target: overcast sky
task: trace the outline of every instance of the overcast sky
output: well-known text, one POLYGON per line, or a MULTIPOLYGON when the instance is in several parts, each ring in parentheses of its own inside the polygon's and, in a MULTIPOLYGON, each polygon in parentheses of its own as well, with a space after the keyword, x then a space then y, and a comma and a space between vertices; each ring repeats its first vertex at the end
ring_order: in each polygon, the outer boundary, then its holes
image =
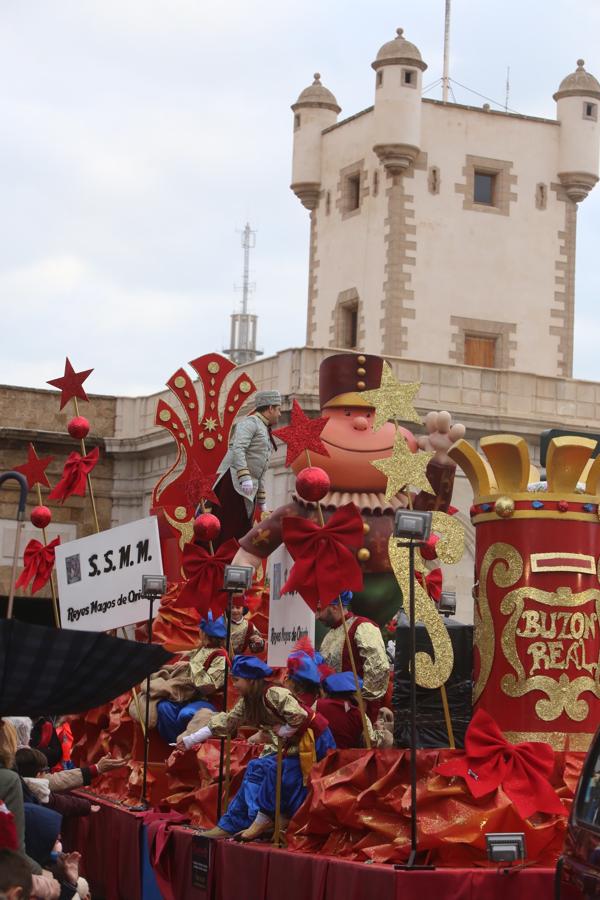
MULTIPOLYGON (((240 230, 248 219, 258 232, 251 273, 257 287, 252 306, 259 315, 259 344, 267 353, 304 343, 307 272, 308 214, 290 191, 292 103, 318 70, 348 116, 372 104, 373 74, 370 65, 378 49, 401 25, 429 64, 425 85, 441 75, 444 0, 302 0, 0 0, 0 273, 1 323, 0 382, 39 386, 60 374, 67 354, 77 369, 96 368, 87 384, 93 392, 132 394, 155 392, 183 361, 228 345, 229 315, 240 298, 232 289, 241 279, 240 230)), ((507 65, 511 71, 511 108, 527 114, 555 117, 552 93, 582 55, 589 71, 600 77, 600 2, 594 0, 453 0, 451 74, 456 81, 503 102, 507 65)), ((579 208, 575 376, 600 380, 598 236, 600 191, 598 187, 579 208)), ((484 101, 455 86, 456 101, 479 104, 484 101)))

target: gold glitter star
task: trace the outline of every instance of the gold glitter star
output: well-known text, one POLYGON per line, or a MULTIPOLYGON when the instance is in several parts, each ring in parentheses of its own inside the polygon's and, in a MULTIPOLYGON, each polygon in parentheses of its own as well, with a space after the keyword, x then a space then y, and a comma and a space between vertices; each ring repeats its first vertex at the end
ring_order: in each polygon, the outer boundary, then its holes
POLYGON ((375 409, 374 429, 376 430, 386 423, 389 419, 398 419, 422 424, 422 420, 413 406, 413 401, 420 388, 420 383, 401 383, 397 381, 389 364, 384 360, 380 388, 363 391, 361 397, 371 403, 375 409))
POLYGON ((204 427, 208 432, 216 430, 218 422, 212 417, 207 417, 204 421, 204 427))
POLYGON ((388 480, 385 496, 386 501, 390 501, 396 494, 408 485, 412 486, 433 494, 434 492, 427 478, 426 471, 427 466, 434 455, 433 452, 419 451, 412 453, 403 435, 398 431, 395 440, 392 455, 385 458, 371 461, 371 464, 386 475, 388 480))

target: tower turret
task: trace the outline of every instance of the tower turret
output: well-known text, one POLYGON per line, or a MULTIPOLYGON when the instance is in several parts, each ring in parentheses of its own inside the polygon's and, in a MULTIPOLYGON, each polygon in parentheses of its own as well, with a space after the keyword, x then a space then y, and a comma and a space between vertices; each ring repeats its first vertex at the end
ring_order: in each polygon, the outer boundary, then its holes
POLYGON ((561 127, 559 157, 559 178, 569 197, 575 202, 583 200, 598 181, 599 169, 600 134, 598 116, 600 97, 600 84, 596 78, 584 70, 584 60, 578 59, 576 71, 564 78, 554 96, 557 103, 557 117, 561 127))
POLYGON ((319 73, 315 73, 313 83, 301 92, 297 100, 291 107, 294 114, 294 133, 292 179, 291 188, 307 209, 313 209, 317 206, 321 185, 321 134, 324 129, 336 123, 337 117, 341 110, 333 93, 321 84, 319 73))
POLYGON ((427 67, 417 47, 403 37, 403 29, 398 28, 396 38, 384 44, 380 49, 372 66, 376 73, 375 105, 374 110, 374 131, 375 141, 373 149, 390 174, 400 174, 412 164, 420 152, 421 132, 421 108, 422 74, 427 67))

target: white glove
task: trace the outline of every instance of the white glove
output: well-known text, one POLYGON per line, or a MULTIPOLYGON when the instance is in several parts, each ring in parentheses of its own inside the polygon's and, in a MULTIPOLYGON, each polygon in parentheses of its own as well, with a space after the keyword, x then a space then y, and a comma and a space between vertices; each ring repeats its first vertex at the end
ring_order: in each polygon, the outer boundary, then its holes
POLYGON ((203 742, 212 737, 212 732, 209 726, 204 726, 194 733, 184 736, 183 741, 186 751, 195 745, 203 742))
POLYGON ((286 724, 281 725, 276 725, 273 729, 277 735, 281 738, 286 738, 290 737, 296 733, 297 730, 298 729, 286 724))
POLYGON ((254 485, 252 479, 243 479, 240 484, 241 491, 247 496, 251 496, 254 490, 254 485))

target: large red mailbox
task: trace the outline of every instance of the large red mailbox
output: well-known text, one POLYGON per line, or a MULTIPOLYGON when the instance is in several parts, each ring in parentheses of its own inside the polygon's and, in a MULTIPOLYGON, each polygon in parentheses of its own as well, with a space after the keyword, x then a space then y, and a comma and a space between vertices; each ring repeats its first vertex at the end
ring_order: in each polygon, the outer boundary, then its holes
POLYGON ((547 459, 547 483, 534 483, 527 445, 524 439, 506 434, 482 439, 483 458, 462 440, 450 452, 468 476, 475 494, 471 515, 476 531, 475 646, 474 706, 481 706, 493 716, 509 741, 544 740, 557 749, 587 749, 600 720, 600 520, 598 516, 600 460, 590 461, 595 441, 572 437, 555 438, 550 446, 547 459))

